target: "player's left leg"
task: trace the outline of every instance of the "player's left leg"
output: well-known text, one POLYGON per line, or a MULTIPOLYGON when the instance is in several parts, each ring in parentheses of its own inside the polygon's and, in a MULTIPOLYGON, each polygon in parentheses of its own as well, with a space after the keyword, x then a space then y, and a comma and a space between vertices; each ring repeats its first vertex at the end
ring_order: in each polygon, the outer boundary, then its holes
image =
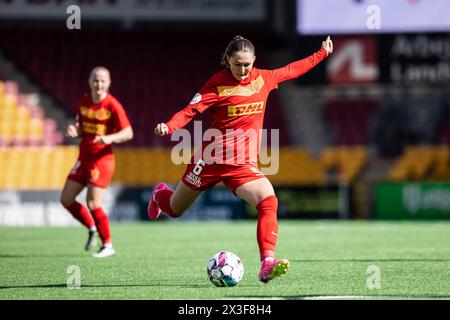
POLYGON ((148 212, 150 219, 155 220, 159 217, 161 211, 167 213, 170 217, 175 218, 182 216, 185 211, 191 206, 203 191, 193 189, 188 186, 181 180, 174 191, 170 190, 165 184, 158 184, 155 188, 150 199, 148 212))
POLYGON ((94 222, 89 214, 88 210, 81 204, 76 201, 76 198, 84 188, 85 186, 79 182, 67 179, 61 193, 60 198, 60 202, 72 215, 75 218, 81 223, 89 229, 95 227, 94 222))
POLYGON ((170 190, 164 183, 160 183, 153 189, 148 206, 148 216, 150 220, 157 220, 162 211, 173 218, 179 218, 189 208, 203 191, 212 187, 221 180, 217 167, 213 165, 205 165, 200 168, 201 169, 197 171, 198 161, 197 164, 192 163, 187 166, 185 171, 175 190, 175 191, 170 190))
POLYGON ((107 257, 116 255, 112 244, 109 219, 102 207, 102 202, 107 188, 112 178, 115 168, 115 158, 114 154, 107 154, 99 158, 88 164, 87 172, 88 172, 87 197, 86 202, 97 227, 99 236, 102 242, 102 246, 98 252, 93 254, 94 257, 99 258, 107 257))
POLYGON ((278 202, 271 183, 265 176, 258 179, 247 182, 241 185, 235 189, 236 195, 243 199, 256 208, 258 212, 257 239, 260 252, 260 256, 262 264, 259 276, 260 280, 265 283, 286 273, 289 266, 288 259, 275 259, 275 251, 278 238, 278 227, 277 216, 278 202))
POLYGON ((110 223, 108 217, 102 208, 102 202, 106 189, 92 184, 88 184, 87 197, 86 201, 89 209, 94 219, 100 238, 102 242, 102 246, 98 252, 93 254, 94 257, 100 258, 107 257, 115 255, 115 251, 112 245, 112 242, 110 230, 110 223))
POLYGON ((85 250, 88 251, 96 244, 96 237, 97 229, 94 221, 87 208, 83 205, 76 201, 76 198, 80 192, 84 189, 85 185, 77 181, 77 180, 82 181, 82 168, 77 167, 77 172, 70 175, 65 184, 60 197, 60 201, 65 208, 78 220, 84 225, 88 228, 88 239, 85 245, 85 250), (76 180, 71 180, 73 179, 78 179, 76 180))

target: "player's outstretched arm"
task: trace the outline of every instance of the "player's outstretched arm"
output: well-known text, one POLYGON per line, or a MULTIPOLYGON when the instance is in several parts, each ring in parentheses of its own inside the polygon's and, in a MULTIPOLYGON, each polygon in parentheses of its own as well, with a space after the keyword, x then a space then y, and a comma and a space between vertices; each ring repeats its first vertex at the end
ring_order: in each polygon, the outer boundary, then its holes
POLYGON ((316 52, 305 58, 296 61, 289 64, 284 67, 277 69, 271 71, 271 78, 276 84, 296 78, 297 78, 304 74, 316 66, 330 54, 333 52, 333 44, 329 35, 322 43, 321 48, 316 52))
POLYGON ((216 91, 216 85, 214 81, 214 76, 208 80, 204 86, 197 92, 187 106, 186 106, 181 110, 175 113, 170 119, 170 120, 164 123, 158 123, 154 130, 155 135, 162 136, 171 135, 174 131, 184 127, 197 115, 203 112, 211 106, 218 101, 218 95, 216 91))
POLYGON ((122 143, 131 140, 133 137, 133 131, 131 126, 129 126, 115 133, 107 135, 101 136, 97 136, 95 137, 94 142, 103 144, 122 143))

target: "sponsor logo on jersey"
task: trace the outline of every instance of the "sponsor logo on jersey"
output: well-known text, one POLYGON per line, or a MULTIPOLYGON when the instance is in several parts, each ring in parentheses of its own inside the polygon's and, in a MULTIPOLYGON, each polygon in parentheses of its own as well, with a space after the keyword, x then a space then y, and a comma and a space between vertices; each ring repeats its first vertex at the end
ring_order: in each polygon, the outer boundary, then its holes
POLYGON ((217 89, 219 93, 219 96, 223 97, 232 96, 251 96, 261 91, 265 83, 263 77, 260 75, 257 79, 253 80, 252 80, 250 84, 246 86, 218 86, 217 89))
POLYGON ((84 132, 97 135, 105 135, 106 133, 106 125, 87 122, 83 121, 82 124, 82 128, 83 132, 84 132))
POLYGON ((106 120, 110 118, 111 116, 111 111, 108 110, 103 108, 102 109, 94 110, 89 108, 85 106, 81 106, 80 109, 81 115, 90 119, 96 119, 100 121, 106 120))
POLYGON ((262 113, 264 108, 264 103, 265 102, 261 101, 259 102, 230 106, 228 106, 228 116, 232 117, 233 116, 241 116, 253 114, 262 113))
POLYGON ((196 175, 191 172, 189 172, 185 177, 185 181, 197 187, 200 187, 201 183, 201 179, 200 177, 196 175))
POLYGON ((90 179, 91 181, 95 181, 98 180, 98 179, 100 175, 100 171, 96 168, 95 168, 90 171, 90 179))

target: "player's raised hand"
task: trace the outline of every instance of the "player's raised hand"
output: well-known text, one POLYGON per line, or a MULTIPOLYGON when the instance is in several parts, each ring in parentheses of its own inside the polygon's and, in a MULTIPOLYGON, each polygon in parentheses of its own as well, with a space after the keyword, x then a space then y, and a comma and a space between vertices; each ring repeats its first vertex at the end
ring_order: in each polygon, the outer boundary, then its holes
POLYGON ((78 134, 78 129, 75 125, 71 124, 67 126, 66 132, 66 136, 69 137, 75 138, 78 137, 79 133, 78 134))
POLYGON ((169 133, 169 129, 165 123, 159 123, 154 130, 155 135, 160 136, 164 136, 168 134, 169 133))
POLYGON ((326 40, 322 42, 322 46, 321 47, 325 49, 327 51, 328 55, 332 53, 333 51, 333 43, 331 39, 330 40, 330 36, 329 36, 325 39, 326 40))
POLYGON ((100 136, 96 135, 93 141, 95 143, 99 143, 105 145, 111 144, 113 142, 111 137, 107 136, 108 135, 100 136))

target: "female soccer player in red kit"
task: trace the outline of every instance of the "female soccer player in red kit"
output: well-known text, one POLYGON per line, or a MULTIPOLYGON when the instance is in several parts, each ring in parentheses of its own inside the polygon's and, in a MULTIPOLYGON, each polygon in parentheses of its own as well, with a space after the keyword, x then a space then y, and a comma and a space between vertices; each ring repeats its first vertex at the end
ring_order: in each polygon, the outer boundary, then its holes
MULTIPOLYGON (((195 115, 209 109, 212 119, 211 128, 221 133, 220 141, 216 146, 223 144, 225 148, 232 149, 239 152, 235 142, 236 135, 228 134, 240 129, 244 132, 254 131, 261 132, 267 99, 271 90, 278 88, 278 84, 298 77, 310 70, 330 54, 334 50, 330 37, 323 41, 320 50, 304 59, 296 61, 284 67, 273 70, 265 70, 254 67, 255 51, 253 44, 249 40, 237 35, 228 45, 223 56, 223 63, 226 67, 211 77, 208 81, 194 97, 188 106, 174 115, 167 123, 158 123, 154 131, 156 135, 161 136, 172 134, 176 130, 186 125, 195 115)), ((256 208, 258 212, 257 239, 262 264, 259 276, 260 281, 265 283, 288 272, 289 260, 274 258, 278 234, 277 212, 278 204, 272 185, 257 167, 260 137, 258 137, 258 146, 255 157, 245 148, 245 154, 220 162, 203 157, 190 163, 175 191, 170 190, 164 183, 158 184, 153 191, 148 206, 148 215, 151 220, 157 219, 162 211, 174 218, 181 216, 202 192, 221 182, 235 194, 256 208)), ((229 150, 218 152, 212 157, 216 160, 224 156, 229 150)), ((206 150, 211 141, 203 141, 202 150, 206 150)), ((244 139, 244 145, 248 148, 248 141, 243 133, 239 139, 244 139)))
POLYGON ((76 123, 68 126, 66 135, 70 137, 81 137, 79 157, 77 161, 69 174, 60 198, 62 205, 80 222, 89 229, 88 241, 85 246, 85 250, 90 250, 95 244, 97 231, 102 241, 102 245, 99 251, 92 255, 98 259, 115 255, 115 251, 112 245, 109 220, 101 206, 106 189, 110 182, 115 168, 115 159, 112 148, 112 143, 120 143, 132 139, 133 135, 132 127, 121 103, 108 92, 111 82, 109 70, 102 67, 96 67, 91 72, 89 77, 90 95, 86 95, 78 101, 76 110, 77 114, 76 123), (87 185, 87 197, 86 201, 88 208, 76 201, 76 197, 87 185))

